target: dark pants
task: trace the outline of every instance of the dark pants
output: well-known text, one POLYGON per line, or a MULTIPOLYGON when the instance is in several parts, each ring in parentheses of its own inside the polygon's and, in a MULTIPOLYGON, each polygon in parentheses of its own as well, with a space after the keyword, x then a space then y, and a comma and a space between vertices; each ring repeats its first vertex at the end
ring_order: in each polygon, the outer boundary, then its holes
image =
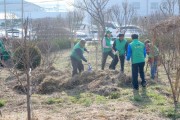
POLYGON ((115 70, 116 68, 116 66, 120 58, 120 62, 121 70, 119 71, 124 72, 124 67, 125 55, 123 55, 119 56, 119 59, 117 55, 115 55, 112 63, 110 66, 110 70, 111 69, 115 70))
MULTIPOLYGON (((114 58, 114 53, 113 55, 112 50, 108 52, 103 52, 102 62, 102 66, 101 69, 104 70, 105 64, 108 56, 111 56, 112 60, 114 58)), ((113 62, 114 61, 112 61, 112 62, 113 62)), ((111 64, 112 64, 112 63, 111 62, 111 64)))
POLYGON ((145 78, 144 71, 145 62, 140 63, 132 64, 132 80, 133 88, 135 89, 139 89, 138 80, 138 71, 142 80, 141 84, 144 85, 142 84, 146 84, 145 78))
POLYGON ((0 66, 3 67, 4 67, 4 66, 1 61, 3 60, 3 55, 4 54, 0 53, 0 66))
POLYGON ((72 57, 71 56, 71 61, 73 69, 72 74, 73 77, 75 74, 78 74, 78 70, 80 74, 83 70, 84 72, 84 64, 83 66, 82 61, 79 61, 72 57))

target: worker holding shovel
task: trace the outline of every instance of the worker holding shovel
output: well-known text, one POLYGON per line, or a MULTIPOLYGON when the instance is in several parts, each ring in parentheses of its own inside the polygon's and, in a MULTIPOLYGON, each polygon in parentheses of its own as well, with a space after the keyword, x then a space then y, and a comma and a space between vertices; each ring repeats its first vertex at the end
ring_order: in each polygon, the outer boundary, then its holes
POLYGON ((82 40, 76 44, 73 49, 71 53, 71 57, 70 55, 71 59, 72 67, 73 67, 72 76, 75 76, 73 75, 78 74, 78 70, 80 74, 83 70, 84 72, 84 65, 82 64, 82 60, 85 62, 87 62, 86 58, 83 56, 84 51, 87 51, 85 52, 89 53, 85 47, 85 45, 86 41, 84 40, 82 40))
POLYGON ((124 39, 124 34, 119 33, 121 34, 118 35, 118 39, 115 40, 113 45, 113 49, 115 52, 115 56, 111 65, 110 64, 110 69, 116 70, 115 69, 118 62, 119 61, 120 61, 120 65, 121 67, 120 71, 123 73, 124 72, 124 68, 125 56, 127 50, 128 44, 127 40, 124 39))

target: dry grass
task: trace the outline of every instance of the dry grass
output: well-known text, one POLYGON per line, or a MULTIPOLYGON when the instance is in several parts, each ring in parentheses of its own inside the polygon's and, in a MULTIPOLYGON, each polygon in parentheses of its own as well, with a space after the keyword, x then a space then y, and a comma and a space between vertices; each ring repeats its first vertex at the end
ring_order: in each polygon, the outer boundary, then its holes
MULTIPOLYGON (((115 120, 138 119, 155 120, 170 119, 172 112, 172 105, 171 94, 167 80, 164 72, 160 66, 159 71, 159 79, 155 81, 150 80, 149 76, 146 76, 148 84, 147 90, 140 89, 139 93, 133 94, 131 86, 131 82, 126 82, 118 80, 119 79, 113 76, 118 73, 111 71, 107 70, 103 71, 97 70, 95 75, 101 74, 103 79, 96 79, 85 84, 83 83, 72 89, 66 89, 54 92, 51 94, 32 94, 32 107, 34 120, 98 120, 115 120), (117 85, 116 80, 120 82, 119 87, 118 86, 119 91, 114 91, 110 94, 106 96, 91 92, 89 89, 82 89, 85 88, 97 88, 100 84, 103 90, 108 90, 116 85, 117 85), (111 79, 115 80, 115 83, 108 83, 111 79)), ((0 115, 0 120, 26 120, 26 96, 18 94, 11 89, 6 81, 4 81, 9 75, 6 69, 0 72, 0 77, 1 75, 0 84, 1 92, 0 97, 7 102, 4 107, 0 108, 2 112, 2 118, 0 115)), ((48 73, 44 79, 46 79, 46 77, 59 76, 59 80, 66 81, 64 77, 65 72, 63 72, 64 68, 68 71, 71 71, 70 62, 68 58, 70 50, 68 50, 60 53, 59 59, 57 61, 54 66, 62 71, 57 72, 56 71, 48 71, 48 73)), ((93 46, 87 46, 91 50, 89 60, 95 70, 95 50, 93 46)), ((131 73, 130 66, 126 64, 125 67, 125 73, 130 76, 131 73)), ((98 69, 100 69, 100 51, 98 54, 98 69)), ((111 62, 111 59, 109 58, 107 64, 111 62)), ((85 64, 85 68, 87 71, 87 67, 85 64)), ((148 71, 146 74, 149 74, 149 68, 148 71)), ((117 69, 120 68, 118 64, 117 69)))

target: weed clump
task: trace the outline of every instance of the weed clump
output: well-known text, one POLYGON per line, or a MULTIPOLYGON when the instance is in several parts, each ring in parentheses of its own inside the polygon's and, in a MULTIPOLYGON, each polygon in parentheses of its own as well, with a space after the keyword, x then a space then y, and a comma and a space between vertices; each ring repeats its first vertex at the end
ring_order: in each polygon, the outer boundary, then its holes
POLYGON ((0 107, 3 107, 5 105, 5 101, 0 99, 0 107))

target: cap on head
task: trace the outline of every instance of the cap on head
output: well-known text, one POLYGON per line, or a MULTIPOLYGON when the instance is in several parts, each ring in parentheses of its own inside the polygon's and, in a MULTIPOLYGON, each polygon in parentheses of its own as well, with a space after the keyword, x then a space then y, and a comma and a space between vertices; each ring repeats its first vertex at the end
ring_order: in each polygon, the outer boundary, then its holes
POLYGON ((138 39, 138 35, 136 34, 132 34, 131 37, 133 39, 138 39))
POLYGON ((124 37, 124 35, 125 34, 121 33, 116 37, 124 37))
POLYGON ((107 29, 106 34, 111 34, 112 32, 108 30, 107 29))
POLYGON ((85 39, 81 39, 80 42, 82 43, 86 43, 86 40, 85 39))
POLYGON ((150 43, 150 40, 148 39, 146 39, 144 43, 146 44, 150 43))

